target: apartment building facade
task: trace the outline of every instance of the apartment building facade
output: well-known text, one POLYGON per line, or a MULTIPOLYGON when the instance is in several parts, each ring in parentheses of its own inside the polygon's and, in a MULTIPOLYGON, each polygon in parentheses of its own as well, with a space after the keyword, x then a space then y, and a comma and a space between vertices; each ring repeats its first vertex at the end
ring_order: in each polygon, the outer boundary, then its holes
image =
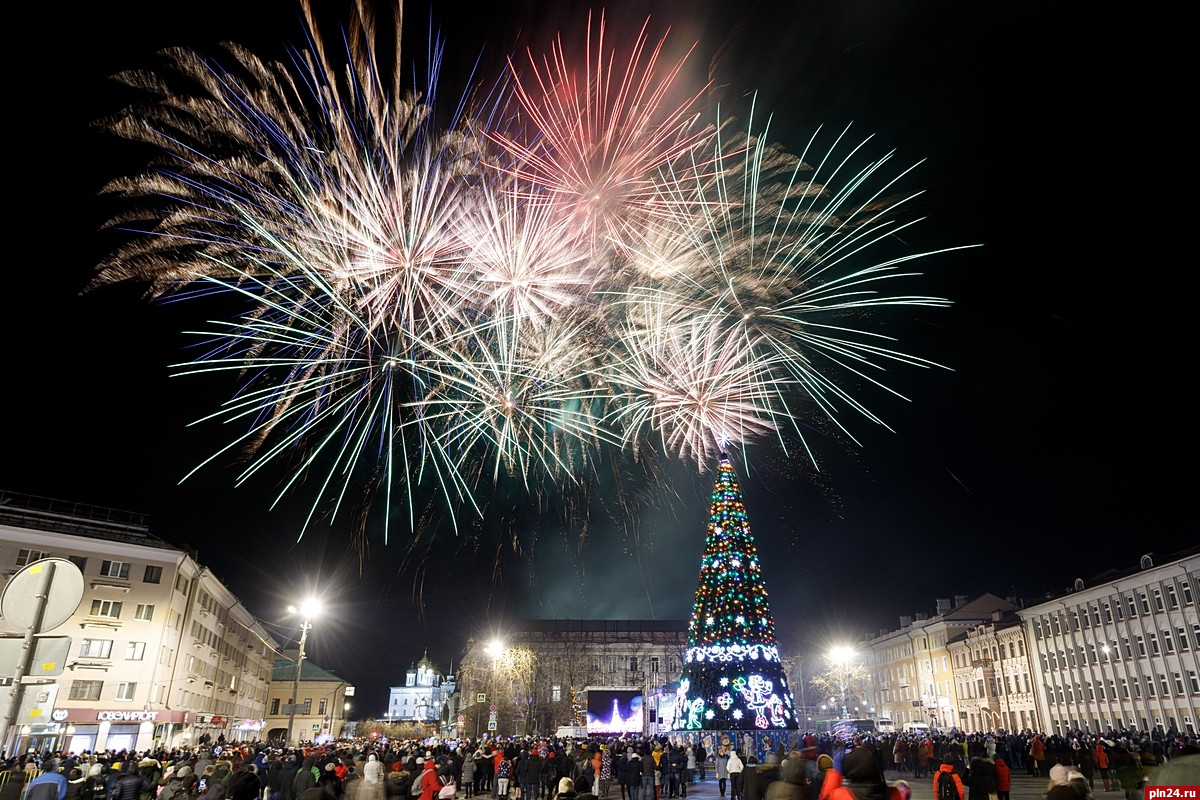
POLYGON ((976 625, 948 644, 954 675, 954 683, 965 730, 991 732, 1003 731, 1042 730, 1034 689, 1036 681, 1031 671, 1023 624, 1015 614, 996 611, 989 622, 976 625))
POLYGON ((1200 567, 1200 553, 1195 549, 1185 554, 1168 557, 1158 564, 1152 555, 1143 556, 1136 568, 1111 572, 1088 581, 1077 579, 1071 592, 1018 611, 1034 664, 1038 708, 1048 731, 1171 730, 1195 736, 1200 722, 1200 620, 1196 600, 1200 567))
POLYGON ((863 641, 861 645, 869 651, 873 702, 877 716, 890 719, 898 729, 914 723, 937 728, 959 728, 967 725, 955 682, 955 671, 949 646, 952 641, 965 637, 970 629, 991 618, 993 613, 1013 611, 1016 605, 990 593, 970 601, 964 594, 951 599, 937 599, 935 614, 922 613, 900 617, 900 627, 863 641))
MULTIPOLYGON (((76 752, 172 746, 208 737, 246 740, 260 737, 278 644, 231 590, 193 555, 152 535, 143 515, 8 492, 0 495, 0 588, 27 566, 48 558, 70 561, 83 577, 83 595, 75 612, 62 624, 40 633, 52 637, 69 637, 68 656, 59 673, 23 690, 37 702, 24 704, 5 745, 7 753, 61 748, 76 752)), ((1 629, 9 639, 24 632, 6 623, 1 629)), ((12 670, 0 679, 12 683, 12 670)))

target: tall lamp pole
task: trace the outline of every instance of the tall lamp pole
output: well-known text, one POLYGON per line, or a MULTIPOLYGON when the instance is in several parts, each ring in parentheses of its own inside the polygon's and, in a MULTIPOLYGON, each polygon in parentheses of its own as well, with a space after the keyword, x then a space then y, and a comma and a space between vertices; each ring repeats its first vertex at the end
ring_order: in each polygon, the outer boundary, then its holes
POLYGON ((831 659, 840 666, 839 679, 839 686, 841 698, 841 719, 849 719, 847 696, 849 665, 855 654, 850 647, 835 647, 831 652, 831 659))
POLYGON ((320 610, 319 603, 312 599, 307 599, 298 610, 296 606, 289 606, 288 611, 293 614, 298 613, 302 614, 301 636, 299 640, 299 647, 292 687, 292 701, 289 706, 289 710, 286 743, 299 745, 299 736, 293 741, 293 735, 296 709, 299 699, 299 687, 302 665, 305 658, 305 647, 308 633, 312 626, 311 617, 315 616, 320 610))

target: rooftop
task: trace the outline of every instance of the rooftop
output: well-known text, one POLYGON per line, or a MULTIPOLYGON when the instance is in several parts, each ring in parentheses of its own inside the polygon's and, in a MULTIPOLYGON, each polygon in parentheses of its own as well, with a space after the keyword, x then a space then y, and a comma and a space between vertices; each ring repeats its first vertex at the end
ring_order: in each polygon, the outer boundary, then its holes
MULTIPOLYGON (((317 665, 306 657, 301 663, 300 681, 320 681, 348 683, 336 674, 317 665)), ((283 682, 295 680, 295 660, 291 658, 275 658, 272 673, 272 682, 283 682)))
POLYGON ((0 489, 0 524, 46 532, 52 532, 157 548, 175 550, 179 548, 152 535, 149 531, 148 520, 145 514, 25 494, 0 489))

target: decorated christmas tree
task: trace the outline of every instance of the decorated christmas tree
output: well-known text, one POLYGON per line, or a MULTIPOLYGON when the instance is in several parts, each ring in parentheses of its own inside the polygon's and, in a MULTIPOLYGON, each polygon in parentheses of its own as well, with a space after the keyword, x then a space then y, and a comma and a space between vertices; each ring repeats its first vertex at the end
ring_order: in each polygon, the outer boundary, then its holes
POLYGON ((687 658, 677 693, 677 728, 687 730, 757 730, 798 728, 793 699, 783 671, 760 564, 738 482, 729 456, 722 454, 712 495, 706 542, 689 630, 687 658))

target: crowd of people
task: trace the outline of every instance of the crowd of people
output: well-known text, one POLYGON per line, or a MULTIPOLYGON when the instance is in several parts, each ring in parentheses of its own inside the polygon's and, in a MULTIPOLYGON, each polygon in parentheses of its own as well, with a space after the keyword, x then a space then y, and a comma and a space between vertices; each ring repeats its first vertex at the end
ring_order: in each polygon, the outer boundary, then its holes
POLYGON ((721 798, 732 800, 908 800, 911 780, 930 780, 935 800, 1008 800, 1013 770, 1048 780, 1045 800, 1091 800, 1102 791, 1122 791, 1128 800, 1140 795, 1140 787, 1172 773, 1185 784, 1191 771, 1200 772, 1200 747, 1183 737, 1025 734, 892 734, 865 736, 851 742, 809 734, 788 753, 781 746, 761 759, 724 738, 709 753, 701 742, 670 738, 563 740, 552 737, 528 737, 503 740, 342 740, 319 746, 288 748, 265 742, 127 752, 30 754, 9 760, 1 774, 0 800, 449 800, 456 797, 501 800, 664 800, 687 797, 690 787, 712 775, 721 798), (898 776, 889 784, 888 771, 898 776))

